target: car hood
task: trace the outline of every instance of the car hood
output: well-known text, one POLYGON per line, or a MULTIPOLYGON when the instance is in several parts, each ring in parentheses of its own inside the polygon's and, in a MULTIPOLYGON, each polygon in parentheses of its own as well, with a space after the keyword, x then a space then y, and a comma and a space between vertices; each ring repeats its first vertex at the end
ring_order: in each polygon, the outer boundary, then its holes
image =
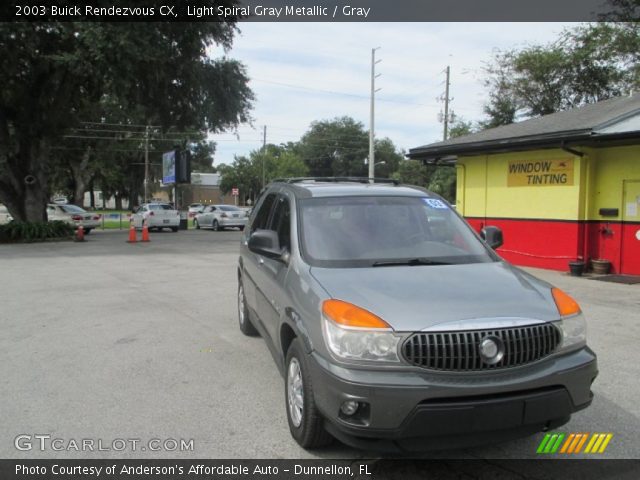
POLYGON ((557 320, 559 315, 551 294, 550 285, 504 262, 471 264, 418 266, 397 266, 366 268, 324 268, 312 267, 310 272, 331 297, 355 304, 381 317, 397 331, 418 331, 446 323, 463 323, 475 319, 532 319, 546 321, 557 320))

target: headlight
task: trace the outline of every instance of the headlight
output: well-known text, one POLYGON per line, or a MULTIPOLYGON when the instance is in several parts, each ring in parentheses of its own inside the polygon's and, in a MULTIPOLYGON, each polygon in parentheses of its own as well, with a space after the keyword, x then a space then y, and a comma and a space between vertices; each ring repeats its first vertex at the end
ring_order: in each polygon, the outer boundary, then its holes
POLYGON ((557 323, 562 333, 562 342, 558 352, 564 352, 574 350, 582 347, 586 345, 586 321, 577 302, 567 294, 558 288, 552 288, 552 294, 562 320, 557 323))
POLYGON ((564 318, 555 324, 561 329, 562 335, 562 342, 557 352, 565 352, 581 348, 586 345, 586 322, 584 317, 582 314, 578 314, 571 317, 564 318))
POLYGON ((383 320, 369 312, 354 305, 337 300, 326 300, 323 305, 323 331, 328 348, 333 354, 342 359, 351 360, 390 362, 399 362, 397 351, 400 338, 396 336, 389 325, 383 320))

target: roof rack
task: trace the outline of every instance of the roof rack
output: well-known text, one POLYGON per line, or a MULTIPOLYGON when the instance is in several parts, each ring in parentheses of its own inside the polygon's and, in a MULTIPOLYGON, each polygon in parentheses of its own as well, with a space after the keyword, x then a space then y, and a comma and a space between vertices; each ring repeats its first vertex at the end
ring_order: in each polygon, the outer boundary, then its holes
POLYGON ((304 177, 280 178, 272 180, 274 182, 291 183, 314 182, 333 182, 337 183, 342 182, 371 183, 386 183, 396 185, 400 185, 399 181, 395 179, 372 177, 340 176, 342 177, 304 177))

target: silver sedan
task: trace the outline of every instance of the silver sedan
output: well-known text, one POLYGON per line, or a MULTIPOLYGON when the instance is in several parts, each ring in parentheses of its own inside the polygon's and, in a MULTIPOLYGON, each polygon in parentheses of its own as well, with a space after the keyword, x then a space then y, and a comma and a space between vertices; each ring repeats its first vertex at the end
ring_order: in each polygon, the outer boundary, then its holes
POLYGON ((247 222, 247 215, 245 211, 235 206, 229 205, 210 205, 205 208, 203 212, 196 215, 194 219, 194 224, 196 229, 205 228, 210 228, 216 231, 234 227, 243 230, 247 222))
POLYGON ((97 228, 100 224, 101 215, 89 212, 78 206, 70 204, 47 204, 47 217, 49 221, 59 220, 68 223, 77 227, 82 226, 85 234, 88 234, 92 229, 97 228))

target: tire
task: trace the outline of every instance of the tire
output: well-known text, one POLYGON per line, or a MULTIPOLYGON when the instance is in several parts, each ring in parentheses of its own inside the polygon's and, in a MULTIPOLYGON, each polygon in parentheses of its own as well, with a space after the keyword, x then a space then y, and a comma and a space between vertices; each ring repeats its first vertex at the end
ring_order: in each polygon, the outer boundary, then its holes
POLYGON ((194 218, 194 221, 193 221, 195 229, 200 229, 200 226, 196 218, 194 218))
POLYGON ((92 229, 90 228, 84 228, 83 226, 84 235, 86 235, 90 234, 90 233, 92 229))
POLYGON ((172 232, 177 233, 179 229, 178 227, 171 227, 172 232))
POLYGON ((307 365, 307 360, 299 338, 294 338, 287 352, 285 364, 285 407, 291 435, 301 447, 309 449, 325 446, 331 443, 333 438, 323 427, 324 421, 315 404, 313 386, 307 365), (298 384, 301 391, 297 395, 295 391, 298 384))
POLYGON ((247 336, 257 336, 260 334, 255 327, 254 327, 249 318, 249 312, 246 304, 243 285, 241 280, 239 278, 238 291, 238 309, 239 327, 242 333, 247 336))
POLYGON ((220 231, 220 227, 218 222, 217 219, 214 219, 212 223, 212 229, 215 231, 220 231))
POLYGON ((244 231, 244 228, 246 227, 243 226, 239 227, 240 232, 241 231, 244 231))

